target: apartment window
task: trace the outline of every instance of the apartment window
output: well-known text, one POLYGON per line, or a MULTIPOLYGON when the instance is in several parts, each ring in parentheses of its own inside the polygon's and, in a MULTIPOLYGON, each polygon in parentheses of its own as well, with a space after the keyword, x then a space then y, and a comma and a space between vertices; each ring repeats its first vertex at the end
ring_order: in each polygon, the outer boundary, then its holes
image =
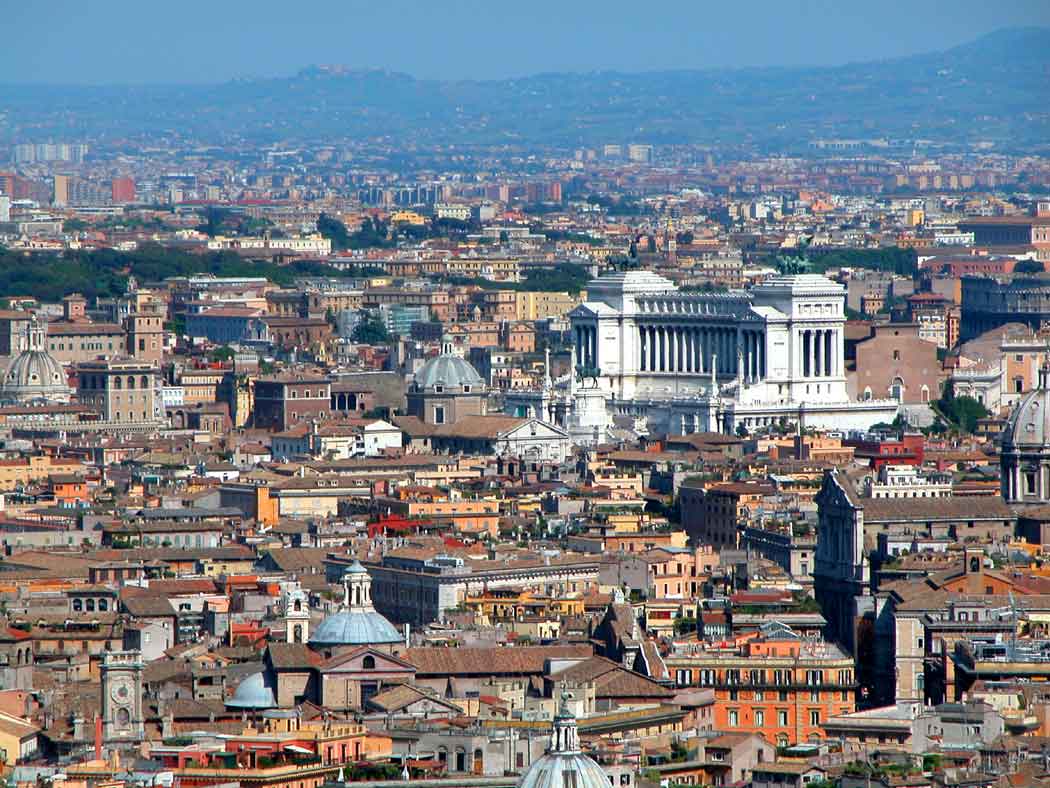
POLYGON ((783 709, 777 711, 778 726, 782 727, 786 727, 788 724, 788 711, 783 709))
POLYGON ((755 710, 755 727, 763 727, 765 723, 764 722, 764 710, 755 710))
POLYGON ((893 353, 893 359, 894 361, 898 361, 901 359, 901 355, 900 350, 894 348, 893 353))
POLYGON ((728 712, 728 725, 734 727, 739 726, 739 712, 735 709, 730 709, 728 712))
POLYGON ((732 701, 739 701, 739 691, 735 689, 731 689, 729 692, 729 699, 732 701))
POLYGON ((445 424, 445 410, 443 406, 435 406, 434 411, 434 424, 445 424))
POLYGON ((816 726, 820 724, 820 710, 811 710, 809 715, 810 717, 810 725, 816 726))
POLYGON ((788 702, 788 692, 784 691, 780 691, 778 694, 778 700, 781 702, 788 702))
POLYGON ((820 695, 819 691, 814 690, 811 691, 809 696, 810 702, 816 703, 820 701, 820 695))
POLYGON ((691 676, 691 671, 680 669, 676 673, 676 683, 680 686, 687 686, 690 684, 691 676))

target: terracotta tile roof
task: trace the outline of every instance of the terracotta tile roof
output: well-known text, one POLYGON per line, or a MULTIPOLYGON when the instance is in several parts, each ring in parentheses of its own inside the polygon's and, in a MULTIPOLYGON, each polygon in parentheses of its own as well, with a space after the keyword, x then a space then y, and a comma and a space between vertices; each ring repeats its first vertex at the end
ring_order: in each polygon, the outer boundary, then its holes
POLYGON ((961 497, 892 499, 893 498, 862 499, 865 521, 896 520, 921 521, 942 519, 959 520, 997 519, 1008 520, 1014 519, 1014 514, 1008 505, 998 496, 967 496, 961 497))
POLYGON ((560 658, 589 658, 594 652, 589 645, 569 645, 565 646, 542 646, 503 648, 468 647, 458 648, 422 647, 406 649, 400 657, 417 668, 417 677, 431 675, 464 676, 469 675, 516 674, 533 674, 542 675, 546 660, 560 658))
POLYGON ((606 658, 595 656, 550 675, 551 679, 556 681, 565 680, 577 682, 595 682, 596 698, 647 698, 670 699, 674 693, 641 674, 633 672, 606 658))

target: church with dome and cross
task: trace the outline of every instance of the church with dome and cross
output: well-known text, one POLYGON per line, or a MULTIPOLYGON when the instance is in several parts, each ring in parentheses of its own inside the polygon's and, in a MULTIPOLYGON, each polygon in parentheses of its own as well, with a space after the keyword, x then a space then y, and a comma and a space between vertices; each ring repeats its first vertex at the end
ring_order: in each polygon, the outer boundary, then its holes
POLYGON ((226 707, 253 713, 264 713, 292 708, 306 701, 338 711, 359 711, 368 700, 387 686, 413 681, 415 668, 393 655, 395 648, 404 644, 405 635, 373 608, 371 576, 363 565, 355 561, 344 572, 342 602, 312 629, 308 595, 293 582, 283 590, 279 607, 287 633, 284 642, 273 642, 268 645, 262 670, 244 679, 226 702, 226 707))

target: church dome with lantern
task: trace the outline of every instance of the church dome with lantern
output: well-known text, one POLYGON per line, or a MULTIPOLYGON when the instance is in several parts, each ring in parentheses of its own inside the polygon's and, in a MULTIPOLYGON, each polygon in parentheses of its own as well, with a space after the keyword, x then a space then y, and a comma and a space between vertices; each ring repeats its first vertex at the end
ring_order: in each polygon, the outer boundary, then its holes
POLYGON ((1023 398, 1010 415, 1002 433, 1000 449, 1001 483, 1002 496, 1007 503, 1022 505, 1041 505, 1050 503, 1050 357, 1040 367, 1037 386, 1023 398))
POLYGON ((609 778, 596 762, 581 751, 576 718, 568 707, 569 694, 563 693, 559 710, 553 721, 550 746, 546 754, 532 764, 519 783, 520 788, 562 788, 567 785, 576 788, 609 788, 609 778))
POLYGON ((403 637, 391 623, 374 609, 371 597, 371 579, 366 569, 357 560, 344 573, 344 599, 339 611, 326 617, 310 636, 308 644, 313 649, 336 649, 363 645, 380 646, 401 643, 403 637))
POLYGON ((63 366, 45 349, 44 330, 34 316, 30 322, 25 349, 11 361, 0 384, 0 400, 9 403, 26 404, 38 402, 49 403, 69 403, 71 392, 63 366))

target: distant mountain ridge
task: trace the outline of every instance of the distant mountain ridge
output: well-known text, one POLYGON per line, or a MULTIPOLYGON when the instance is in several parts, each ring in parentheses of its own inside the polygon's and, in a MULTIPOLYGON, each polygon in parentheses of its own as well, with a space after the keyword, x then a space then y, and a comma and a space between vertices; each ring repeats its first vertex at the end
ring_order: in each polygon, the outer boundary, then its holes
POLYGON ((399 144, 506 145, 512 147, 593 145, 608 142, 692 143, 726 147, 747 146, 784 151, 799 150, 816 138, 923 139, 963 144, 986 141, 1003 150, 1050 150, 1050 28, 1015 28, 1001 30, 941 52, 830 67, 775 67, 644 72, 549 73, 504 80, 427 80, 388 70, 311 66, 288 78, 235 80, 215 85, 108 86, 104 87, 0 85, 0 142, 35 141, 60 137, 126 137, 144 134, 179 134, 217 143, 238 137, 259 142, 389 138, 399 144))

